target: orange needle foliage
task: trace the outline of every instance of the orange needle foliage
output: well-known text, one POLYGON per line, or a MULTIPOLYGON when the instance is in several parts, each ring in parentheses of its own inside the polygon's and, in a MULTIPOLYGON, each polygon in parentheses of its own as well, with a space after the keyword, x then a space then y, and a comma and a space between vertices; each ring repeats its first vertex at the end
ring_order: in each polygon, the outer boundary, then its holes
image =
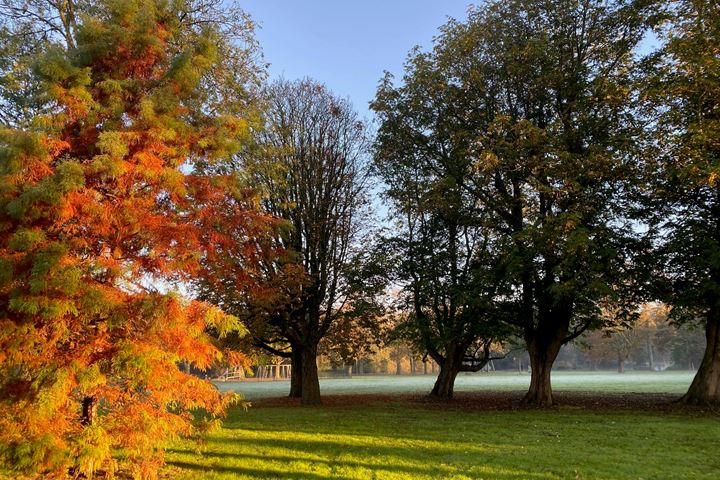
POLYGON ((16 471, 46 478, 127 471, 137 478, 152 478, 161 464, 163 440, 178 435, 193 435, 204 425, 213 424, 233 398, 224 397, 208 382, 182 372, 177 366, 181 361, 203 370, 222 357, 207 331, 223 334, 241 329, 237 319, 211 306, 147 288, 156 279, 185 282, 229 239, 207 230, 218 208, 238 210, 226 217, 241 223, 248 238, 267 221, 252 210, 252 198, 234 188, 232 178, 187 174, 194 164, 208 165, 232 153, 247 130, 247 122, 233 116, 219 117, 203 109, 199 87, 203 75, 219 61, 211 32, 176 56, 170 47, 182 28, 170 1, 118 1, 94 18, 84 18, 71 51, 48 51, 35 67, 51 110, 26 128, 0 131, 0 448, 3 461, 16 471))

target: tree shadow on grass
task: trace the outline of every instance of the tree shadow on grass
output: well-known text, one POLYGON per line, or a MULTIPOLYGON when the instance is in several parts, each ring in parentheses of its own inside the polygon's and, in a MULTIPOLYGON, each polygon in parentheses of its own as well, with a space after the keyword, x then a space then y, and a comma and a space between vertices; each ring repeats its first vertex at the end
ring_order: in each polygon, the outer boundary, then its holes
MULTIPOLYGON (((236 420, 223 423, 223 430, 230 432, 253 432, 259 435, 287 436, 287 434, 321 436, 348 436, 368 439, 368 441, 379 439, 386 443, 395 442, 415 442, 439 444, 450 443, 457 445, 466 444, 471 448, 477 448, 477 442, 465 442, 456 438, 461 431, 452 428, 468 429, 468 424, 455 421, 449 424, 443 423, 443 418, 437 416, 438 412, 418 410, 409 410, 403 405, 395 411, 388 411, 386 406, 381 405, 378 410, 373 409, 363 410, 363 418, 349 417, 343 412, 333 409, 325 410, 321 407, 316 410, 321 416, 296 421, 292 418, 293 410, 279 410, 270 415, 243 421, 236 420), (419 430, 417 422, 425 422, 419 430)), ((515 444, 503 444, 493 441, 492 445, 483 449, 514 448, 515 444)), ((514 422, 518 421, 517 412, 492 412, 493 418, 498 418, 498 415, 511 415, 514 422)), ((482 427, 483 417, 474 417, 475 426, 482 427)), ((302 413, 307 414, 309 409, 304 408, 302 413)), ((521 417, 519 421, 527 421, 526 417, 521 417)), ((358 415, 355 410, 351 415, 358 415)))
MULTIPOLYGON (((341 479, 347 478, 334 475, 321 475, 308 472, 293 472, 286 470, 264 469, 261 470, 257 469, 234 466, 212 465, 203 465, 198 463, 194 463, 177 461, 168 461, 167 464, 185 470, 196 472, 237 475, 244 475, 253 478, 293 479, 312 480, 341 479)), ((242 454, 237 457, 242 458, 242 454)))
MULTIPOLYGON (((384 473, 393 473, 410 474, 410 477, 402 476, 409 479, 413 476, 420 476, 436 478, 445 478, 463 473, 461 468, 444 465, 435 465, 431 467, 423 466, 392 465, 358 461, 323 458, 307 458, 299 456, 279 455, 267 455, 243 453, 217 452, 206 452, 199 456, 204 459, 223 460, 228 460, 240 462, 252 460, 290 464, 300 461, 315 465, 320 464, 332 467, 348 468, 373 472, 373 476, 384 473)), ((543 474, 524 471, 510 472, 484 467, 480 473, 484 475, 491 475, 491 478, 502 480, 533 479, 540 479, 555 478, 550 474, 543 474)), ((224 465, 216 469, 217 462, 213 462, 211 466, 207 467, 187 462, 180 462, 170 461, 169 464, 183 468, 191 468, 187 465, 194 465, 194 469, 203 469, 223 471, 242 467, 224 465)), ((247 470, 254 470, 253 475, 260 478, 266 477, 277 478, 277 470, 271 469, 243 469, 247 470)), ((171 450, 167 452, 183 455, 196 455, 196 452, 188 450, 171 450)), ((281 478, 295 478, 294 474, 306 479, 301 473, 293 474, 281 478)), ((325 478, 321 475, 312 474, 311 478, 325 478)), ((332 478, 343 478, 332 472, 332 478)), ((314 455, 319 453, 313 450, 314 455)))
MULTIPOLYGON (((525 410, 495 411, 477 408, 461 415, 447 412, 463 405, 472 405, 477 399, 474 394, 457 402, 438 404, 401 402, 351 404, 306 408, 256 408, 248 414, 233 411, 222 432, 207 438, 202 455, 189 443, 175 444, 183 449, 168 450, 168 463, 184 470, 189 478, 203 478, 202 472, 224 477, 279 478, 317 480, 327 478, 444 478, 459 476, 505 480, 544 479, 574 476, 573 465, 598 478, 616 478, 613 468, 605 461, 630 443, 636 448, 647 442, 638 435, 661 435, 651 427, 659 410, 622 412, 599 409, 579 415, 572 406, 546 411, 525 410), (622 425, 635 415, 652 415, 641 432, 627 433, 622 425), (565 451, 573 442, 594 442, 597 446, 580 455, 565 451), (604 439, 608 435, 627 434, 625 446, 608 444, 604 439), (523 432, 518 436, 514 431, 519 428, 523 432)), ((648 469, 642 457, 624 459, 627 477, 635 476, 633 468, 638 472, 653 472, 657 478, 662 476, 662 470, 648 469)), ((692 472, 698 469, 687 464, 681 453, 670 452, 665 462, 675 473, 692 472)), ((675 419, 684 425, 687 415, 675 419)), ((581 403, 589 400, 584 394, 581 403)))
POLYGON ((168 450, 168 454, 197 457, 197 463, 175 461, 171 460, 169 464, 180 468, 249 475, 253 478, 327 478, 320 474, 291 472, 293 462, 299 462, 313 466, 320 465, 331 470, 331 478, 343 478, 342 472, 348 470, 355 471, 355 478, 359 475, 381 478, 392 473, 395 478, 399 474, 404 478, 448 478, 455 475, 481 476, 500 480, 543 479, 554 478, 550 473, 544 474, 515 468, 491 466, 493 462, 483 462, 482 453, 501 453, 499 448, 484 449, 467 445, 445 448, 438 446, 426 448, 416 446, 364 444, 349 444, 339 440, 309 438, 292 440, 281 438, 260 438, 250 439, 234 438, 230 439, 216 439, 210 442, 210 450, 200 453, 187 449, 168 450), (346 457, 353 454, 366 456, 374 460, 365 461, 346 457), (251 465, 261 463, 267 464, 267 468, 244 468, 243 463, 251 465), (218 451, 224 447, 233 449, 236 444, 241 444, 239 451, 218 451), (277 464, 288 465, 288 470, 276 469, 277 464), (271 452, 266 454, 252 453, 257 451, 271 452), (277 454, 271 449, 282 449, 277 454))

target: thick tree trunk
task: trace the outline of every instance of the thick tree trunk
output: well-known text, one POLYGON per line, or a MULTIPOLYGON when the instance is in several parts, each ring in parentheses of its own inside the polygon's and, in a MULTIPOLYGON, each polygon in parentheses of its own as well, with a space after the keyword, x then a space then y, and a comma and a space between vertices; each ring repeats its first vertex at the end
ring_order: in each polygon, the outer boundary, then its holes
POLYGON ((707 342, 705 352, 700 365, 688 391, 681 399, 683 403, 695 405, 715 405, 720 404, 720 317, 713 314, 709 316, 706 327, 706 338, 707 342))
POLYGON ((440 371, 430 395, 434 397, 445 399, 450 399, 453 397, 455 380, 462 366, 462 359, 465 353, 465 348, 450 348, 446 350, 446 355, 444 359, 440 364, 440 371))
POLYGON ((542 407, 552 406, 554 403, 551 384, 551 372, 552 366, 559 352, 562 345, 562 341, 565 337, 564 333, 559 332, 554 337, 545 341, 538 339, 533 339, 527 342, 528 352, 530 357, 531 375, 531 382, 530 387, 523 400, 524 404, 542 407))
POLYGON ((445 366, 450 362, 445 362, 445 364, 440 367, 440 371, 433 388, 431 392, 431 396, 446 399, 450 399, 453 397, 455 380, 459 371, 456 366, 445 366))
POLYGON ((618 370, 617 368, 618 373, 624 373, 625 369, 625 358, 621 355, 619 355, 618 358, 618 370))
POLYGON ((397 375, 401 375, 402 373, 401 364, 401 360, 399 359, 397 360, 396 361, 396 370, 395 374, 397 375))
POLYGON ((302 369, 302 388, 301 405, 320 405, 321 401, 317 363, 317 345, 309 346, 307 345, 303 348, 301 357, 302 369))
POLYGON ((81 424, 85 426, 89 426, 93 425, 97 413, 98 403, 96 398, 92 396, 88 396, 83 398, 82 403, 82 411, 81 424))
POLYGON ((290 387, 289 398, 302 398, 302 375, 303 371, 302 360, 302 349, 294 343, 291 347, 291 366, 290 387))

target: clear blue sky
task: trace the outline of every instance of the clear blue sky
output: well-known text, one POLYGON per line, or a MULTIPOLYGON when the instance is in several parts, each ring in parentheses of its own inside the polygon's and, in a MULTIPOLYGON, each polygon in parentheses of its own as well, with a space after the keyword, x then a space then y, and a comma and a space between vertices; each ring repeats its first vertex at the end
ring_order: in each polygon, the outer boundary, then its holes
POLYGON ((399 77, 407 54, 413 46, 419 45, 425 49, 431 48, 433 38, 449 17, 464 19, 471 0, 240 0, 239 4, 260 25, 257 33, 266 61, 270 63, 271 78, 282 76, 289 80, 309 76, 325 84, 339 96, 348 97, 363 117, 372 118, 367 105, 374 97, 375 89, 385 69, 399 77))

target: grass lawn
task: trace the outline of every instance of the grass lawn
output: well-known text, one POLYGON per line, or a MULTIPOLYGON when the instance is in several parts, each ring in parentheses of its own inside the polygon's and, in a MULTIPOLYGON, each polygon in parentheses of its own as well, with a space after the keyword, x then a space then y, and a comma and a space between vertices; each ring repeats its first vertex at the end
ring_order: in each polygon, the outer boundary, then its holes
MULTIPOLYGON (((445 405, 431 404, 406 396, 387 399, 336 396, 324 407, 302 408, 265 398, 285 394, 288 382, 244 383, 238 388, 258 403, 252 409, 232 411, 222 430, 208 438, 204 445, 183 441, 172 446, 166 457, 174 477, 185 479, 233 479, 280 478, 316 480, 334 478, 357 479, 477 479, 631 478, 636 479, 720 479, 720 416, 695 412, 619 410, 584 410, 573 407, 562 407, 546 411, 530 410, 487 410, 479 406, 467 409, 453 403, 445 405)), ((680 373, 602 374, 558 374, 554 380, 558 391, 682 393, 693 375, 680 373)), ((433 380, 429 377, 365 377, 367 378, 323 381, 324 394, 364 393, 383 394, 425 392, 433 380)), ((502 374, 460 377, 457 391, 464 392, 491 388, 517 397, 528 381, 527 376, 502 374)), ((472 400, 472 393, 459 394, 472 400)), ((239 386, 224 384, 225 389, 239 386)))

